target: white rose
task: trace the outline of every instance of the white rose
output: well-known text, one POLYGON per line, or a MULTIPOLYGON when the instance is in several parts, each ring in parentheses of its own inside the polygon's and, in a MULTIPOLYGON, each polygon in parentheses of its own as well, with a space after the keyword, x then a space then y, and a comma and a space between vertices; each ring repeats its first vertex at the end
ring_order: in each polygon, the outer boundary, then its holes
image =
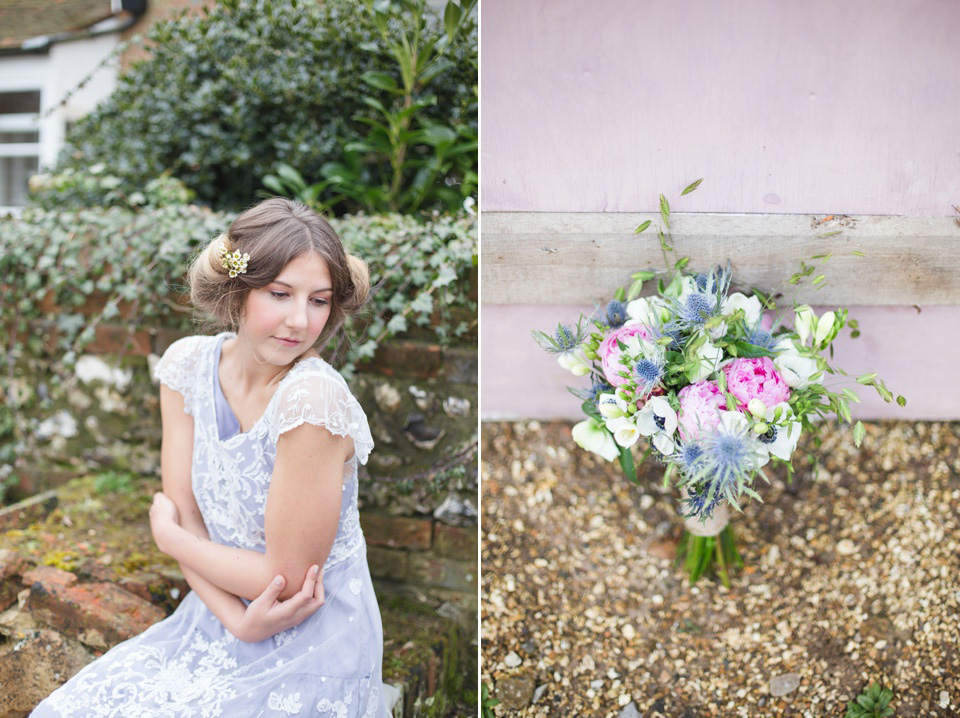
POLYGON ((588 419, 577 424, 572 428, 572 436, 575 442, 583 449, 599 455, 608 461, 616 460, 620 453, 612 436, 592 419, 588 419))
POLYGON ((628 317, 632 320, 640 323, 647 327, 657 327, 666 317, 667 310, 664 302, 658 297, 650 297, 648 298, 639 298, 629 302, 626 309, 628 317))
POLYGON ((762 313, 762 306, 758 298, 754 296, 748 297, 741 293, 733 293, 724 301, 723 308, 723 314, 730 314, 737 310, 743 310, 744 314, 744 321, 748 327, 756 327, 760 321, 762 313))

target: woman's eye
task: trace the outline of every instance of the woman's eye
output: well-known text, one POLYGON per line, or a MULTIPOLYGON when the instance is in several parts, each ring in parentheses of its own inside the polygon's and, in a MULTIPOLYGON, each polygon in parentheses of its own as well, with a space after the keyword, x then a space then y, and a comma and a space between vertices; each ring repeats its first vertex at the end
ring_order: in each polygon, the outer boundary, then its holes
POLYGON ((324 299, 319 298, 315 298, 314 301, 315 302, 317 306, 326 306, 328 303, 328 301, 324 299))
POLYGON ((277 291, 271 291, 270 293, 272 297, 276 298, 277 299, 281 299, 286 298, 287 294, 283 292, 277 291))

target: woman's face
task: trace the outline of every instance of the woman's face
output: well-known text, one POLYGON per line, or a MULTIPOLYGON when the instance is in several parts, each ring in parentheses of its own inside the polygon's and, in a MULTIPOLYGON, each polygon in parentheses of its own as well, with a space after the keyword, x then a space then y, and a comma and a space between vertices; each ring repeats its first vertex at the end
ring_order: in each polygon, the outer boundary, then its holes
POLYGON ((329 317, 333 288, 329 269, 324 259, 312 251, 291 260, 273 282, 259 289, 251 290, 247 295, 238 334, 241 340, 249 342, 256 355, 269 362, 281 366, 289 364, 310 349, 319 337, 329 317))

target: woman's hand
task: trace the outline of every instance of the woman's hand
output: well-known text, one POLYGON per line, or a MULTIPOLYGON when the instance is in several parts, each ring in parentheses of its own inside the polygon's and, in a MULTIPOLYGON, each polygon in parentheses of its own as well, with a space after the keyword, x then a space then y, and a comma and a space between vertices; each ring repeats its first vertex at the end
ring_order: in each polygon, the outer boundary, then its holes
POLYGON ((155 542, 160 550, 165 552, 166 539, 172 527, 179 527, 179 514, 175 503, 162 492, 156 492, 154 496, 153 503, 150 509, 149 514, 151 529, 155 542))
POLYGON ((235 631, 231 631, 240 640, 248 642, 258 642, 299 624, 314 613, 323 605, 325 598, 322 572, 315 564, 308 570, 301 590, 285 601, 277 600, 286 584, 282 576, 277 576, 268 586, 263 593, 249 604, 235 631))

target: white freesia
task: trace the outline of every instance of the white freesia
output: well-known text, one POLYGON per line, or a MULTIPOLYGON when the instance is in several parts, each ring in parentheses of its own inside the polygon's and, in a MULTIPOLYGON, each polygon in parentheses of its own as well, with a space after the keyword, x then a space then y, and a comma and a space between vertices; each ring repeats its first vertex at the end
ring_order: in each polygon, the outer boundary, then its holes
POLYGON ((599 395, 597 402, 599 413, 606 419, 617 418, 625 416, 626 402, 618 397, 616 394, 607 393, 603 393, 599 395))
POLYGON ((816 325, 815 340, 815 345, 819 345, 831 334, 835 321, 835 313, 832 311, 828 311, 821 316, 817 321, 816 325))
POLYGON ((688 372, 687 376, 691 383, 695 383, 706 378, 718 369, 723 358, 723 350, 715 346, 711 341, 708 340, 701 343, 693 353, 692 357, 697 363, 696 371, 688 372))
POLYGON ((774 348, 777 353, 773 360, 774 366, 781 375, 788 386, 794 389, 803 389, 813 384, 823 383, 823 375, 816 360, 812 358, 800 355, 793 341, 787 336, 777 341, 774 348))
POLYGON ((816 316, 812 309, 807 305, 802 305, 796 308, 795 313, 794 327, 797 334, 800 339, 801 344, 805 344, 816 322, 816 316))
POLYGON ((766 410, 764 417, 771 425, 769 434, 773 437, 762 435, 758 438, 765 449, 769 454, 788 462, 797 445, 801 432, 801 423, 795 420, 792 408, 788 403, 781 403, 766 410), (779 421, 786 421, 786 425, 772 426, 778 408, 780 412, 779 421))
POLYGON ((561 367, 572 372, 576 376, 586 376, 590 371, 590 365, 580 347, 561 354, 556 358, 561 367))
POLYGON ((730 295, 726 299, 723 304, 723 314, 730 314, 739 309, 743 310, 745 323, 749 327, 755 327, 760 321, 762 313, 762 306, 758 298, 754 296, 747 296, 738 292, 730 295))
POLYGON ((617 459, 620 453, 612 436, 600 425, 594 419, 588 419, 573 426, 571 431, 573 440, 582 448, 596 454, 609 461, 617 459))

